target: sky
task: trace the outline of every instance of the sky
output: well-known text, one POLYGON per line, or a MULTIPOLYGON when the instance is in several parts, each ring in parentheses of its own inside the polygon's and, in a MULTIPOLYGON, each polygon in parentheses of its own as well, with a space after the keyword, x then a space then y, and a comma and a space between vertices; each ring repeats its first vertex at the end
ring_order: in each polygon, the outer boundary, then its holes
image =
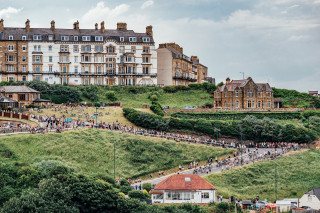
POLYGON ((94 28, 94 24, 104 21, 107 29, 116 29, 116 22, 126 22, 129 29, 138 32, 145 32, 146 25, 152 25, 156 44, 168 42, 174 42, 180 45, 188 56, 195 55, 199 57, 201 63, 208 67, 208 76, 215 77, 217 83, 223 81, 228 77, 232 79, 242 79, 243 71, 245 78, 252 77, 255 82, 268 82, 272 87, 293 89, 303 92, 311 90, 320 90, 320 0, 126 0, 57 0, 53 1, 43 0, 0 0, 0 18, 4 19, 5 27, 24 27, 25 20, 29 18, 31 27, 50 27, 51 20, 55 20, 56 28, 71 28, 74 21, 79 20, 80 28, 94 28))

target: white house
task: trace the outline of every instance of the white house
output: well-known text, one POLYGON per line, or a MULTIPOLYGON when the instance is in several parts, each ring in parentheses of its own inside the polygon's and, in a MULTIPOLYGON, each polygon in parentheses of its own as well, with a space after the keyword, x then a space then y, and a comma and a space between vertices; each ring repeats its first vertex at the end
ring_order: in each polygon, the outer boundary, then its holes
POLYGON ((299 200, 299 207, 307 206, 310 207, 315 210, 320 210, 320 188, 315 188, 305 193, 299 200))
POLYGON ((207 203, 216 201, 216 194, 215 192, 216 188, 210 183, 197 175, 189 174, 177 174, 171 176, 160 183, 156 185, 154 189, 149 192, 152 194, 152 203, 188 203, 186 202, 193 203, 207 203))

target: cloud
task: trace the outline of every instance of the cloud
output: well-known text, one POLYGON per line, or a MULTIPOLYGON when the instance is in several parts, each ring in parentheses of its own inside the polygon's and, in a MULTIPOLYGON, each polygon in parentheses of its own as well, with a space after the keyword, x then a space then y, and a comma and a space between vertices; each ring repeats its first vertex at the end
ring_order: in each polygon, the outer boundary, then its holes
POLYGON ((290 41, 294 41, 305 40, 311 37, 307 35, 292 35, 294 36, 290 36, 289 39, 290 41))
POLYGON ((9 7, 5 9, 1 9, 0 12, 0 17, 4 17, 9 18, 11 15, 16 14, 17 14, 23 10, 23 8, 19 8, 19 9, 17 8, 9 7))
POLYGON ((145 2, 144 2, 141 7, 141 9, 144 9, 153 5, 154 3, 154 1, 153 0, 149 0, 145 2))
MULTIPOLYGON (((125 4, 121 4, 117 6, 114 8, 112 8, 105 6, 104 2, 98 2, 96 6, 90 9, 79 19, 80 25, 82 27, 87 27, 92 28, 94 25, 94 23, 99 23, 104 20, 106 23, 104 24, 114 23, 122 21, 126 21, 125 18, 124 14, 126 14, 130 7, 129 5, 125 4)), ((68 22, 73 22, 77 20, 77 18, 73 18, 68 22)))

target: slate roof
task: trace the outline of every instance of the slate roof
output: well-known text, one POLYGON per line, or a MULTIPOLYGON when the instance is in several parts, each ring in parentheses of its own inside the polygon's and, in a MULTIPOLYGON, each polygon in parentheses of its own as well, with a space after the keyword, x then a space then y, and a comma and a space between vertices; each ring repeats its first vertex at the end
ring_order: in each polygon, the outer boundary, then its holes
POLYGON ((166 179, 158 184, 154 187, 154 190, 214 190, 217 188, 210 183, 198 175, 190 174, 175 174, 166 179), (190 178, 190 181, 186 181, 186 178, 190 178))
POLYGON ((16 103, 19 101, 16 101, 5 96, 1 95, 0 96, 0 103, 16 103))
MULTIPOLYGON (((224 84, 223 86, 219 87, 221 93, 223 91, 226 87, 228 91, 234 91, 237 87, 242 88, 252 79, 250 78, 246 79, 236 80, 232 80, 228 85, 224 84)), ((266 92, 271 92, 273 91, 269 84, 267 83, 255 83, 257 86, 258 91, 263 91, 263 87, 265 86, 266 90, 266 92)))
POLYGON ((9 36, 12 35, 14 40, 22 40, 22 36, 27 36, 27 41, 33 41, 33 35, 41 35, 41 41, 49 41, 49 35, 53 35, 53 41, 61 41, 61 36, 69 36, 69 41, 75 41, 73 36, 78 36, 78 41, 77 42, 82 41, 82 36, 91 36, 90 41, 95 42, 95 36, 103 36, 103 41, 107 39, 113 39, 119 42, 120 41, 120 37, 124 37, 124 42, 129 42, 129 37, 136 37, 138 42, 143 43, 143 37, 147 37, 150 38, 150 42, 144 42, 147 43, 153 43, 153 37, 145 33, 137 33, 132 30, 125 30, 105 29, 104 33, 101 32, 101 29, 96 30, 94 29, 81 29, 78 31, 74 29, 66 29, 56 28, 54 34, 51 28, 31 28, 31 32, 27 32, 25 28, 21 28, 5 27, 5 32, 0 33, 0 40, 9 40, 9 36))
POLYGON ((304 194, 315 195, 320 201, 320 188, 315 188, 311 190, 304 194))
POLYGON ((33 101, 34 102, 52 102, 50 100, 42 99, 38 98, 33 101))
POLYGON ((5 93, 40 93, 40 92, 29 87, 25 86, 0 86, 0 91, 3 91, 3 89, 5 93))

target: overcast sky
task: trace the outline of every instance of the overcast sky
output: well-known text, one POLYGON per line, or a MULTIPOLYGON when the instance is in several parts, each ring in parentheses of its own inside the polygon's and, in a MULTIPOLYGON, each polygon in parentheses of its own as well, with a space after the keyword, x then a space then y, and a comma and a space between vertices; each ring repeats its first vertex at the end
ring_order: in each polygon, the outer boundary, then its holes
POLYGON ((75 20, 79 20, 81 28, 94 28, 94 23, 104 21, 107 29, 116 29, 116 22, 128 22, 128 28, 140 32, 145 32, 145 26, 154 25, 154 38, 157 44, 165 42, 175 42, 182 46, 186 55, 196 55, 200 58, 200 62, 208 67, 208 76, 215 77, 217 82, 224 81, 228 76, 232 79, 241 79, 243 71, 246 77, 250 76, 257 82, 269 82, 272 87, 294 89, 306 92, 310 90, 320 90, 320 0, 129 0, 125 1, 121 0, 57 0, 53 1, 41 0, 0 0, 0 18, 5 19, 4 26, 19 27, 24 27, 24 23, 29 17, 31 27, 50 27, 50 21, 55 20, 57 28, 72 28, 72 24, 75 20))

